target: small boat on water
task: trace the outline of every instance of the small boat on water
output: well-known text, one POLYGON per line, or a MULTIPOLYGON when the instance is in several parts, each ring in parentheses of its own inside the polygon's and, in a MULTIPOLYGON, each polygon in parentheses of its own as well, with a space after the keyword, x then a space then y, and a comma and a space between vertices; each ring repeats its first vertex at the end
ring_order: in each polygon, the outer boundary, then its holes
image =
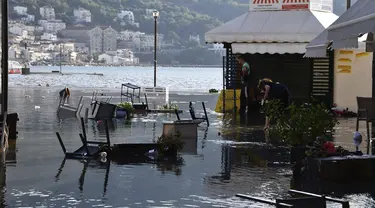
POLYGON ((9 60, 8 63, 8 73, 11 74, 22 74, 22 70, 23 66, 18 62, 17 61, 13 61, 9 60))

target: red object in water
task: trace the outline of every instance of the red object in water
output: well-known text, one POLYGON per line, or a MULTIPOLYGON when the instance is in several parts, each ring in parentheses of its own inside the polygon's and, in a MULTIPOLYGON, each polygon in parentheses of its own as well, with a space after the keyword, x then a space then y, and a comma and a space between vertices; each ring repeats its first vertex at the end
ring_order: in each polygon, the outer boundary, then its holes
POLYGON ((336 152, 335 147, 333 142, 327 141, 328 142, 324 143, 323 148, 327 153, 334 153, 336 152))
POLYGON ((339 110, 336 109, 332 111, 337 115, 343 115, 345 112, 343 110, 339 110))

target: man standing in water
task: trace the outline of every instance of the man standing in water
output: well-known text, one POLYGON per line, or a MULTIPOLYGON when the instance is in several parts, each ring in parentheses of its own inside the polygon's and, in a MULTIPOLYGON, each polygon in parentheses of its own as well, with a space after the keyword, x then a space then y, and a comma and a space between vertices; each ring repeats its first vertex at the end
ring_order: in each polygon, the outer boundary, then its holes
POLYGON ((240 98, 241 102, 240 112, 244 112, 247 113, 249 104, 250 97, 249 99, 250 93, 249 94, 250 88, 249 89, 250 84, 250 66, 245 60, 245 59, 244 55, 241 55, 237 57, 237 61, 241 64, 241 85, 242 83, 241 92, 240 98))

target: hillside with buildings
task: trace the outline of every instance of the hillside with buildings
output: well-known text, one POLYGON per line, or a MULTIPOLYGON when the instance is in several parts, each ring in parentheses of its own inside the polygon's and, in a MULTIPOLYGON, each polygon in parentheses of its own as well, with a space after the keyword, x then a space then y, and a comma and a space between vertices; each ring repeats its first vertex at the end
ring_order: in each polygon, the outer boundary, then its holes
POLYGON ((11 0, 9 9, 10 19, 9 29, 11 45, 9 54, 11 59, 39 64, 85 64, 90 63, 116 65, 134 65, 140 62, 147 64, 153 62, 154 38, 154 20, 152 14, 155 9, 161 13, 158 19, 158 63, 163 64, 219 64, 221 59, 220 50, 207 50, 211 46, 205 45, 203 38, 205 32, 233 18, 246 11, 247 7, 247 0, 230 1, 218 0, 193 1, 175 0, 141 0, 137 1, 123 0, 11 0), (225 7, 220 14, 216 11, 225 7))
MULTIPOLYGON (((11 0, 9 10, 10 19, 9 23, 10 45, 9 55, 11 59, 38 64, 65 64, 80 65, 93 64, 124 65, 153 64, 154 36, 154 20, 152 14, 155 10, 159 11, 157 44, 158 64, 208 65, 220 64, 223 50, 221 45, 205 45, 204 40, 204 33, 217 26, 238 16, 247 11, 249 0, 136 0, 11 0)), ((346 0, 336 0, 334 8, 338 14, 342 13, 345 9, 346 0)))

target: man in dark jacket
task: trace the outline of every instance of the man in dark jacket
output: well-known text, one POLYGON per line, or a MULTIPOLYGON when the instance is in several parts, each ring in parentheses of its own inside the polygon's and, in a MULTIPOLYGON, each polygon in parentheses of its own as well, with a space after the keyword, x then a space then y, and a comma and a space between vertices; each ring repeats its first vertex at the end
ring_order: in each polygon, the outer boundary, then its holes
POLYGON ((247 113, 249 104, 250 96, 250 67, 249 63, 245 61, 245 59, 243 55, 241 55, 237 57, 237 61, 240 63, 241 67, 241 96, 240 94, 241 105, 240 112, 244 112, 247 113))

